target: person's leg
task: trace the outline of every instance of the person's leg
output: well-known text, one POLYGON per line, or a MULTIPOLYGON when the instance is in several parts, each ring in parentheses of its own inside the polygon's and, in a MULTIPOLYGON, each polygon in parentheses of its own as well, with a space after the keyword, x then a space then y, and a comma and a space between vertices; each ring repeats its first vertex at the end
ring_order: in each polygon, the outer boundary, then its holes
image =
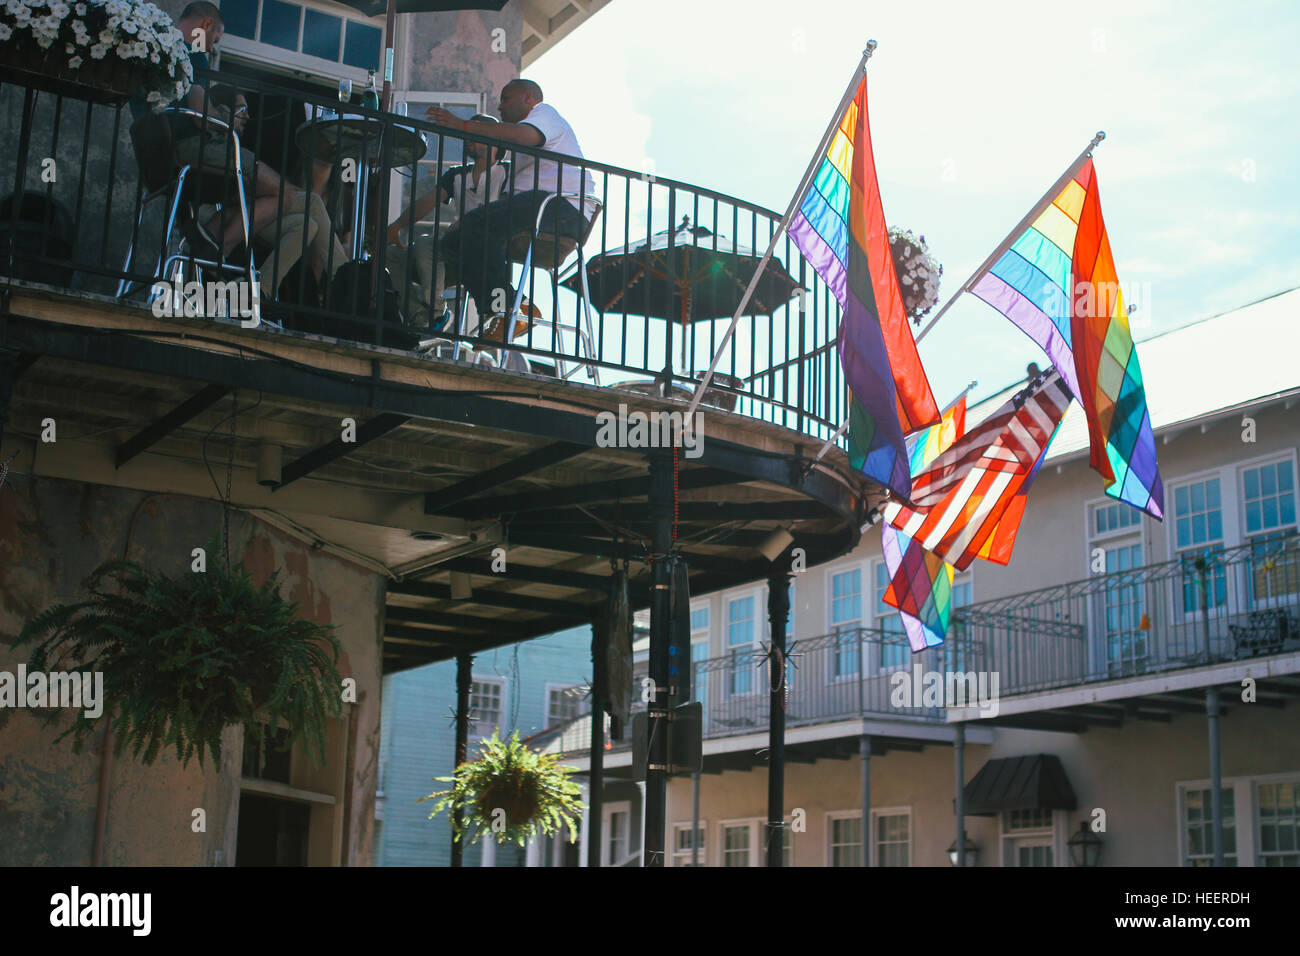
POLYGON ((276 245, 274 250, 263 265, 263 272, 272 275, 271 283, 267 288, 275 296, 286 274, 300 258, 304 247, 304 229, 309 246, 313 241, 319 228, 315 222, 299 213, 280 217, 268 223, 256 234, 258 239, 276 245))
POLYGON ((327 272, 331 278, 339 267, 349 260, 347 253, 333 231, 332 224, 324 203, 320 196, 314 193, 308 194, 307 211, 308 217, 315 227, 308 263, 316 278, 320 280, 327 272))
POLYGON ((484 315, 506 311, 513 299, 514 291, 510 281, 511 272, 506 253, 509 230, 529 229, 535 220, 538 206, 546 193, 530 191, 487 204, 466 213, 455 228, 441 240, 441 250, 449 269, 455 270, 473 298, 478 311, 484 315))

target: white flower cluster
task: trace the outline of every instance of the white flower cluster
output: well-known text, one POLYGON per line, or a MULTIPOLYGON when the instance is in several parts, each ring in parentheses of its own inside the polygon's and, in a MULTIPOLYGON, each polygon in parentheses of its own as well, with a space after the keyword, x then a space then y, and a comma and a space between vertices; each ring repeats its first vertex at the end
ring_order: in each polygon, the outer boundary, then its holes
POLYGON ((111 52, 117 59, 144 64, 144 85, 151 105, 163 105, 185 96, 193 80, 187 43, 166 13, 153 3, 126 0, 0 0, 0 41, 20 46, 28 43, 27 33, 41 51, 50 51, 58 42, 71 69, 81 68, 86 58, 103 61, 111 52))
POLYGON ((904 307, 909 317, 918 323, 938 302, 939 281, 943 271, 942 267, 930 254, 924 237, 897 227, 890 227, 889 233, 892 255, 902 294, 904 307))

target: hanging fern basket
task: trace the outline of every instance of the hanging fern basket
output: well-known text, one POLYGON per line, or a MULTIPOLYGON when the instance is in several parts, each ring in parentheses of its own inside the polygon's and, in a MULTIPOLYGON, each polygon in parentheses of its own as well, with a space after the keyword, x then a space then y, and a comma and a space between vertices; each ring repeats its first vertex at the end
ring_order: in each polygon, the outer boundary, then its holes
MULTIPOLYGON (((341 648, 331 628, 300 618, 298 605, 281 599, 276 574, 258 587, 241 563, 227 569, 218 562, 204 570, 168 577, 128 560, 108 560, 89 576, 85 600, 51 607, 30 620, 12 644, 35 643, 28 670, 103 672, 103 720, 115 713, 116 754, 130 746, 140 762, 151 765, 162 750, 172 747, 183 766, 195 755, 202 766, 206 752, 221 764, 221 735, 228 726, 243 724, 265 748, 265 726, 286 728, 289 740, 304 738, 315 761, 323 763, 329 720, 342 712, 341 678, 335 665, 341 648)), ((72 735, 75 753, 103 724, 78 710, 74 722, 58 739, 72 735)), ((217 554, 215 541, 207 553, 217 554)))
POLYGON ((567 826, 570 842, 575 841, 584 807, 580 800, 580 787, 570 777, 570 771, 558 764, 558 756, 535 751, 520 742, 517 731, 505 742, 495 733, 482 743, 478 759, 462 764, 453 776, 435 779, 453 784, 450 789, 430 794, 420 800, 436 800, 430 819, 444 810, 452 810, 454 838, 458 841, 470 834, 472 844, 490 833, 499 843, 514 842, 523 845, 534 835, 553 835, 567 826))

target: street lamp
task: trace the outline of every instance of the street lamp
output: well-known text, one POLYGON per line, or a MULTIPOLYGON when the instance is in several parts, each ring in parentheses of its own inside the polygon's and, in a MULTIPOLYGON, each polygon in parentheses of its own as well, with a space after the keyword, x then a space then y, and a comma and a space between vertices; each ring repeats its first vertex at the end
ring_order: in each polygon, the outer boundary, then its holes
POLYGON ((1094 867, 1099 865, 1100 858, 1103 844, 1101 838, 1092 831, 1087 820, 1083 820, 1080 825, 1080 829, 1066 842, 1073 865, 1077 867, 1094 867))
MULTIPOLYGON (((978 852, 978 848, 968 836, 965 839, 965 844, 966 866, 973 867, 977 864, 978 852)), ((958 851, 956 839, 948 849, 947 852, 951 865, 958 866, 958 851)))

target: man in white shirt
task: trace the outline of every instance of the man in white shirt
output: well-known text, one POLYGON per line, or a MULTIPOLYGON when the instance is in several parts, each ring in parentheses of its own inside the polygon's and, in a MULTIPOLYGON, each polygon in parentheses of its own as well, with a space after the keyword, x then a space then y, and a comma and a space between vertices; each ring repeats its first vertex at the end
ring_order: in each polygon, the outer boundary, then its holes
MULTIPOLYGON (((486 336, 505 342, 527 328, 527 320, 518 319, 514 330, 505 338, 504 312, 509 309, 515 295, 505 249, 510 235, 522 229, 532 229, 542 202, 556 191, 580 193, 585 200, 560 198, 548 203, 541 225, 542 235, 558 235, 578 239, 594 213, 595 205, 584 198, 597 196, 593 177, 576 166, 517 152, 514 156, 512 180, 506 197, 466 213, 457 227, 440 240, 442 258, 456 271, 474 299, 479 312, 494 319, 486 324, 486 336)), ((498 106, 501 122, 463 121, 444 109, 430 107, 426 115, 435 123, 529 147, 534 147, 582 159, 583 155, 572 129, 554 108, 544 102, 541 88, 531 80, 515 79, 503 86, 498 106)))

